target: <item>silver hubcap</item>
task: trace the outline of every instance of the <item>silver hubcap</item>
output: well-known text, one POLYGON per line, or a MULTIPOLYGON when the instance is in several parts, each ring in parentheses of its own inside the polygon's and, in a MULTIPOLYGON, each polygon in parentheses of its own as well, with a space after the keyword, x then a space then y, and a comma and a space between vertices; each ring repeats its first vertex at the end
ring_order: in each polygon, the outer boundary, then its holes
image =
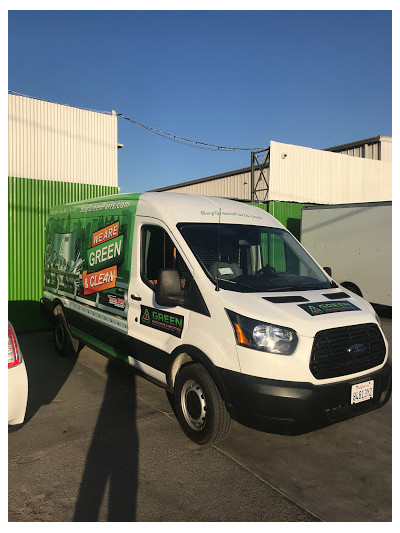
POLYGON ((189 426, 196 431, 201 431, 205 425, 206 419, 206 412, 207 408, 204 394, 199 384, 192 380, 187 380, 184 385, 181 392, 181 404, 184 417, 189 426))

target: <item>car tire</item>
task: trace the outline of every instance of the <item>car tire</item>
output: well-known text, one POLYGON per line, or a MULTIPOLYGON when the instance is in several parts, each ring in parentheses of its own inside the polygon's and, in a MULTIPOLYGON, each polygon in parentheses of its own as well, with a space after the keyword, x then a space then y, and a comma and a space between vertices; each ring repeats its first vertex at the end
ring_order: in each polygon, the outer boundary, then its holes
POLYGON ((76 339, 71 338, 65 319, 62 313, 60 313, 54 316, 54 325, 53 334, 55 345, 56 352, 63 357, 72 357, 77 356, 84 345, 76 339))
POLYGON ((167 390, 165 390, 166 396, 169 404, 174 414, 176 413, 175 398, 175 397, 174 393, 167 390))
POLYGON ((205 368, 199 363, 184 365, 177 375, 174 388, 175 404, 175 411, 178 421, 186 435, 194 442, 199 445, 215 443, 224 439, 228 435, 230 424, 230 417, 225 404, 213 380, 205 368))

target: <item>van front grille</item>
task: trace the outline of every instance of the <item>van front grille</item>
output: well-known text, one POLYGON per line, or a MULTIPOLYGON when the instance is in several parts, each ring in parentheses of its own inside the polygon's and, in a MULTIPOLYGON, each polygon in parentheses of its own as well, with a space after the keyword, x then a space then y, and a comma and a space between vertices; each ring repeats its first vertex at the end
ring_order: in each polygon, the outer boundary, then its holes
POLYGON ((318 379, 324 379, 342 376, 360 372, 374 367, 383 363, 386 353, 386 349, 383 337, 377 325, 370 323, 329 329, 320 331, 315 335, 310 362, 310 369, 314 377, 318 379))

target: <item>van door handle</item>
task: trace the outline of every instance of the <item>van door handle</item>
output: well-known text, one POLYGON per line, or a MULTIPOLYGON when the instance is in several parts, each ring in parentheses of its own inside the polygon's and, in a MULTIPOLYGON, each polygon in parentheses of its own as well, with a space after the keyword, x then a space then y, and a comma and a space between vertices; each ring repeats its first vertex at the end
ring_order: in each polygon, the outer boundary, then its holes
POLYGON ((135 294, 131 294, 131 299, 138 301, 141 301, 141 297, 135 294))

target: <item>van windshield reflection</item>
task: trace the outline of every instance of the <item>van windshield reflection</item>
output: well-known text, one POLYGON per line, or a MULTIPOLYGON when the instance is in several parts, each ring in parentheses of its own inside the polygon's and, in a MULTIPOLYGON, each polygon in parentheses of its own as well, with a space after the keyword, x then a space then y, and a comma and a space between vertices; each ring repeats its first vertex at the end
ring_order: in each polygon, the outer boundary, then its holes
POLYGON ((223 289, 242 292, 295 291, 331 288, 331 284, 322 271, 288 231, 278 228, 237 224, 225 224, 179 223, 178 229, 209 278, 223 289))

